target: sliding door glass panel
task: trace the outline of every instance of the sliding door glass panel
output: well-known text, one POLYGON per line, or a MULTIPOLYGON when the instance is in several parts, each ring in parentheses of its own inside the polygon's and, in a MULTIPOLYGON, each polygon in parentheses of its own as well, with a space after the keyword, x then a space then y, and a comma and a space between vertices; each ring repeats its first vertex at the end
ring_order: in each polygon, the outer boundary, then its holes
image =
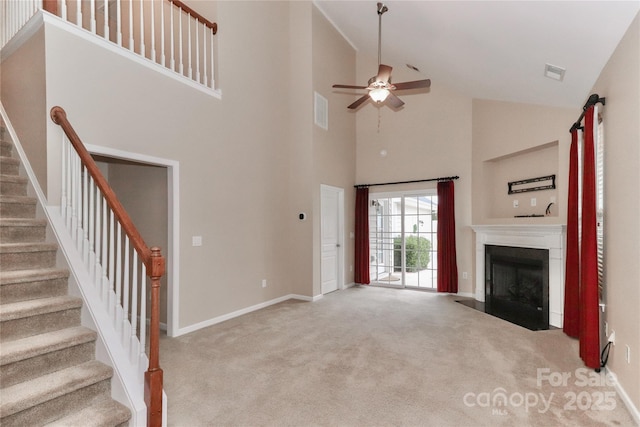
POLYGON ((420 194, 403 194, 399 196, 385 197, 372 194, 370 202, 370 252, 371 256, 370 275, 373 283, 391 286, 435 289, 437 284, 436 250, 437 246, 436 236, 437 228, 437 196, 431 192, 420 194))

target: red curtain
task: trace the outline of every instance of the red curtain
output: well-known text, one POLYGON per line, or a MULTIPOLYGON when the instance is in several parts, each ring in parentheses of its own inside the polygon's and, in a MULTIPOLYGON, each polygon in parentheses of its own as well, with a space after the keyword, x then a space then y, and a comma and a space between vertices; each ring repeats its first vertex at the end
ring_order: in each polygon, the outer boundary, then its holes
POLYGON ((594 135, 594 123, 595 107, 590 107, 585 114, 584 154, 582 198, 582 228, 580 262, 580 296, 579 300, 580 314, 580 355, 587 367, 594 368, 600 368, 599 351, 599 327, 598 284, 597 255, 596 206, 596 181, 594 135))
POLYGON ((437 184, 438 202, 437 253, 438 270, 437 275, 437 291, 441 292, 458 293, 458 277, 456 255, 455 230, 454 186, 454 181, 442 181, 437 184))
POLYGON ((369 263, 369 224, 368 215, 369 193, 368 187, 356 187, 356 194, 355 219, 355 263, 354 282, 360 284, 370 284, 369 263))
POLYGON ((573 128, 571 132, 572 136, 570 155, 567 215, 567 238, 565 276, 565 290, 563 330, 568 335, 575 338, 579 337, 579 286, 580 263, 578 211, 578 130, 573 128))

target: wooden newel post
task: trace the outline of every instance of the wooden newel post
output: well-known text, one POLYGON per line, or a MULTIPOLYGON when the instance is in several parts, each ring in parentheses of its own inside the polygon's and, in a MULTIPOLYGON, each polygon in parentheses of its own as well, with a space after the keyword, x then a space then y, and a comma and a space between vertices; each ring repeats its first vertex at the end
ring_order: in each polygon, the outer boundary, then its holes
POLYGON ((152 247, 149 262, 149 275, 151 279, 151 307, 150 328, 149 337, 150 341, 149 356, 149 367, 145 375, 145 401, 147 405, 147 425, 154 427, 162 425, 162 401, 163 379, 163 372, 159 365, 159 333, 160 311, 160 280, 165 271, 165 259, 161 254, 161 250, 157 247, 152 247))

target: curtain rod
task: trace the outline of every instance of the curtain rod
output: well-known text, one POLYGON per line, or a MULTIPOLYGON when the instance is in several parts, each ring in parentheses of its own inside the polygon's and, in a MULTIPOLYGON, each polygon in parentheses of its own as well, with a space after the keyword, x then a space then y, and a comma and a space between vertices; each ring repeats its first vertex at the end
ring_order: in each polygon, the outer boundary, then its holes
POLYGON ((448 177, 443 177, 427 179, 417 180, 406 181, 394 182, 381 183, 369 184, 364 184, 354 185, 355 188, 361 188, 375 186, 391 185, 404 184, 424 182, 437 181, 447 181, 459 179, 459 176, 452 176, 448 177))
POLYGON ((606 98, 601 98, 596 94, 590 95, 583 108, 583 111, 576 122, 572 126, 569 131, 573 133, 573 130, 580 129, 582 128, 580 124, 587 110, 592 106, 598 103, 602 103, 602 105, 605 105, 606 98))

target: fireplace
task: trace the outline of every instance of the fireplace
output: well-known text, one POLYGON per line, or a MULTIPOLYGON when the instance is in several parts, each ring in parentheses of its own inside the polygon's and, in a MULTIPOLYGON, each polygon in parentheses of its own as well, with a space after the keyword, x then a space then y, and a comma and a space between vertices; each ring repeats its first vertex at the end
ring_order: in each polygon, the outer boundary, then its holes
POLYGON ((485 302, 487 293, 486 288, 486 276, 485 247, 490 246, 499 246, 515 248, 543 249, 548 251, 548 325, 562 329, 563 323, 564 293, 564 286, 565 226, 557 224, 497 224, 495 225, 477 225, 471 226, 476 233, 475 278, 475 300, 479 302, 485 302))
POLYGON ((490 245, 485 245, 485 312, 504 319, 532 330, 544 330, 549 329, 549 251, 545 249, 525 248, 490 245))

